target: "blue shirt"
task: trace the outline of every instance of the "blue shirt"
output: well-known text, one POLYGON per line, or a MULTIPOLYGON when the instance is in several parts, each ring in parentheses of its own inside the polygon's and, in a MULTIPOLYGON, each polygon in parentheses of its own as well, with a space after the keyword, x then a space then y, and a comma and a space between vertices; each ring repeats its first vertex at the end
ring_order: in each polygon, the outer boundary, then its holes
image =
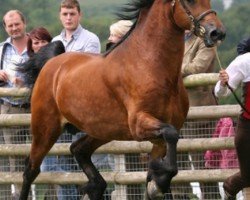
MULTIPOLYGON (((25 49, 20 55, 17 50, 13 45, 11 42, 11 38, 9 38, 1 45, 8 44, 4 53, 3 66, 3 70, 6 71, 7 74, 9 79, 7 83, 2 87, 11 88, 16 86, 14 85, 13 85, 12 81, 14 77, 23 77, 23 74, 17 71, 16 72, 17 67, 17 63, 18 64, 22 63, 28 60, 29 58, 26 47, 25 49)), ((15 105, 23 104, 28 102, 28 98, 26 97, 17 97, 19 98, 13 97, 3 97, 1 99, 15 105)))
POLYGON ((67 53, 68 52, 86 52, 99 54, 101 50, 101 47, 99 39, 95 34, 85 29, 80 25, 79 24, 77 28, 74 32, 72 36, 71 40, 67 41, 66 38, 66 33, 65 28, 61 33, 61 34, 53 38, 53 41, 57 41, 58 40, 62 41, 65 47, 67 53))

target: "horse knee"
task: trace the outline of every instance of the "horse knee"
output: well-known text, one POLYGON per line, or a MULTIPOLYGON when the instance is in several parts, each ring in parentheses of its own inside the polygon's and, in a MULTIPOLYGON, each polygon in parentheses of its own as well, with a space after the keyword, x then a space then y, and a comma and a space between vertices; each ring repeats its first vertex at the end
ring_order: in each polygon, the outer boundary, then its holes
POLYGON ((179 140, 179 136, 178 132, 175 127, 169 124, 165 125, 167 124, 165 124, 160 131, 160 133, 165 141, 172 144, 177 144, 178 140, 179 140))

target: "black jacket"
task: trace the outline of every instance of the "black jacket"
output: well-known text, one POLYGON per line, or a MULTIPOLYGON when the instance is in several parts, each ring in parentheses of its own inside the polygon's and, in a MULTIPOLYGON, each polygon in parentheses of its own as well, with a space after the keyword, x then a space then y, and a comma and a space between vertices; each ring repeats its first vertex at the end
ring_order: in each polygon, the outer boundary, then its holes
POLYGON ((237 51, 238 55, 240 55, 244 54, 248 52, 250 52, 250 36, 249 38, 241 40, 237 46, 237 51))

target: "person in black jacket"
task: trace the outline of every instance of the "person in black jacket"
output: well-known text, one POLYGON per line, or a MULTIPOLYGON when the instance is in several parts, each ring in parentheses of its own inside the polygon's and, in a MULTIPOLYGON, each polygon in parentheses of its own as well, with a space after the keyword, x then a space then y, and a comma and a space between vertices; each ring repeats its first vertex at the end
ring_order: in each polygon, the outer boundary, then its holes
POLYGON ((248 38, 244 38, 246 39, 241 40, 237 46, 237 51, 238 55, 246 54, 244 53, 250 52, 250 37, 248 38))

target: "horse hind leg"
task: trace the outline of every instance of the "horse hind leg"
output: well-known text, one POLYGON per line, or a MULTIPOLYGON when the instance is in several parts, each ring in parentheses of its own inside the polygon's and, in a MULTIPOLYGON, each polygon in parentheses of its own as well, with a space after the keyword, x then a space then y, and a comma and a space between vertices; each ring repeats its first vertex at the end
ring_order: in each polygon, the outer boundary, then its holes
POLYGON ((87 196, 91 200, 102 200, 104 192, 107 186, 106 182, 101 175, 94 165, 91 160, 91 156, 96 149, 107 142, 108 141, 103 141, 96 139, 93 138, 87 135, 86 135, 81 138, 72 144, 70 148, 71 152, 75 157, 79 165, 90 181, 84 185, 81 190, 84 197, 84 200, 87 196))
POLYGON ((23 182, 21 191, 20 198, 19 200, 27 200, 28 198, 29 193, 31 185, 31 184, 39 174, 40 172, 40 168, 37 168, 33 170, 31 169, 31 165, 29 161, 29 156, 28 156, 25 161, 25 169, 23 175, 23 182))
POLYGON ((24 173, 23 174, 23 181, 22 188, 20 196, 20 200, 27 200, 28 198, 30 188, 32 183, 40 173, 40 166, 44 157, 46 155, 58 138, 61 132, 61 128, 60 119, 53 115, 49 116, 49 113, 45 113, 39 112, 33 112, 37 114, 32 115, 32 121, 31 125, 32 133, 32 139, 31 150, 30 154, 26 160, 24 173))

